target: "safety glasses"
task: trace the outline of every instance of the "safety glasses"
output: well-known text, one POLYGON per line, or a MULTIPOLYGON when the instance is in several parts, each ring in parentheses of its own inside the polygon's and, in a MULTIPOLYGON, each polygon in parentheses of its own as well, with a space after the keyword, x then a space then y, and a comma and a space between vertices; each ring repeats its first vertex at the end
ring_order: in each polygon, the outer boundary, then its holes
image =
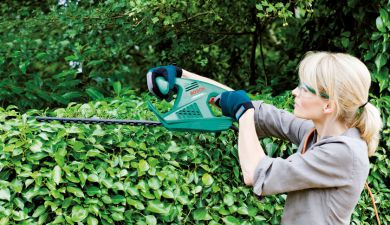
MULTIPOLYGON (((301 91, 307 92, 311 92, 312 94, 317 95, 317 91, 316 93, 315 89, 303 82, 300 82, 298 86, 298 89, 301 91)), ((329 95, 325 93, 322 92, 318 94, 323 98, 328 99, 329 99, 329 95)))

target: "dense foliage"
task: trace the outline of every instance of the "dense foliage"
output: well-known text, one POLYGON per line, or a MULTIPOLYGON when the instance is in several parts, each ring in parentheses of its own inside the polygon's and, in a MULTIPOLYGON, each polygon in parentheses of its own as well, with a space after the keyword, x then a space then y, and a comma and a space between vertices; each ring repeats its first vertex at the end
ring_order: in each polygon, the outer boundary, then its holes
POLYGON ((296 66, 303 54, 310 50, 346 51, 364 60, 370 66, 375 82, 373 92, 377 96, 382 93, 388 94, 389 4, 379 0, 366 2, 354 0, 331 2, 323 0, 313 1, 272 2, 265 1, 163 1, 105 1, 80 1, 76 4, 69 1, 65 7, 48 0, 46 4, 37 4, 32 1, 15 2, 3 0, 0 4, 0 41, 0 72, 0 97, 3 105, 16 104, 22 109, 64 105, 72 101, 87 101, 89 96, 110 96, 111 83, 119 81, 124 85, 137 89, 146 90, 144 75, 148 68, 162 64, 175 63, 190 70, 218 80, 224 83, 230 83, 232 87, 247 89, 256 92, 271 92, 276 95, 293 88, 296 83, 296 66))
MULTIPOLYGON (((243 184, 239 166, 236 145, 236 135, 232 130, 216 134, 177 132, 168 132, 162 127, 151 128, 107 125, 108 126, 47 123, 38 123, 27 116, 41 114, 63 117, 80 117, 127 118, 131 109, 133 118, 153 119, 153 114, 146 108, 145 99, 156 100, 147 96, 135 97, 134 91, 124 91, 121 97, 83 104, 72 104, 67 107, 47 112, 34 110, 20 116, 14 108, 2 109, 0 116, 2 123, 0 130, 1 145, 0 162, 0 224, 43 224, 72 223, 81 222, 91 224, 131 223, 144 224, 178 224, 189 223, 202 224, 206 221, 211 224, 280 224, 280 217, 282 212, 285 195, 270 196, 260 200, 243 184), (18 115, 15 120, 4 120, 8 115, 18 115)), ((354 224, 372 224, 373 218, 372 207, 367 193, 363 193, 360 202, 353 216, 354 224)), ((262 141, 269 155, 275 157, 293 153, 296 147, 275 139, 267 138, 262 141)), ((384 199, 388 191, 380 177, 386 172, 383 167, 370 176, 370 183, 376 183, 378 187, 382 187, 382 193, 376 196, 384 199)), ((290 108, 292 101, 291 97, 285 96, 272 100, 280 107, 290 108)), ((388 203, 382 202, 378 206, 384 216, 388 210, 388 203)), ((170 104, 155 102, 161 110, 168 110, 170 104)), ((268 95, 260 98, 271 100, 268 95)))
MULTIPOLYGON (((119 126, 79 125, 50 123, 38 123, 24 115, 12 121, 4 121, 5 115, 15 115, 15 111, 11 107, 1 112, 2 127, 0 131, 1 139, 0 206, 1 224, 17 222, 24 224, 68 223, 85 222, 89 224, 121 222, 142 224, 181 223, 202 223, 206 221, 233 224, 242 224, 244 220, 249 224, 264 221, 279 221, 282 208, 283 196, 273 197, 261 202, 242 184, 235 146, 236 135, 231 131, 218 134, 201 134, 168 132, 162 127, 151 128, 119 126)), ((147 110, 144 101, 148 96, 141 98, 134 97, 134 92, 128 91, 126 97, 84 104, 76 104, 48 113, 50 115, 72 117, 76 116, 88 117, 93 116, 123 118, 128 116, 129 109, 133 111, 132 118, 153 118, 153 114, 147 110)), ((169 104, 160 104, 160 109, 164 110, 169 104)), ((30 113, 37 114, 38 110, 30 113)))
MULTIPOLYGON (((378 151, 371 159, 371 169, 368 181, 373 190, 383 225, 390 223, 389 178, 390 120, 389 67, 390 2, 383 0, 363 1, 355 0, 337 1, 315 0, 278 1, 258 0, 241 1, 119 0, 66 1, 64 6, 53 0, 39 1, 21 1, 0 1, 0 122, 0 224, 95 223, 128 223, 151 224, 172 223, 217 224, 279 224, 285 195, 271 196, 259 201, 243 183, 239 170, 236 148, 236 136, 232 131, 215 134, 167 132, 163 127, 154 129, 113 126, 41 124, 25 117, 29 115, 46 114, 55 116, 148 119, 155 119, 145 106, 145 75, 147 69, 156 65, 175 63, 189 70, 228 84, 235 89, 242 88, 251 91, 253 99, 263 99, 282 108, 291 109, 291 97, 286 91, 293 88, 297 81, 296 65, 307 50, 324 50, 348 52, 362 59, 372 72, 371 102, 379 107, 385 125, 378 151), (5 121, 6 115, 18 115, 17 120, 5 121), (80 104, 70 102, 90 102, 80 104)), ((368 194, 364 191, 352 217, 352 224, 376 224, 368 194)), ((295 146, 267 137, 261 141, 269 155, 285 157, 295 150, 295 146)), ((163 102, 158 104, 164 110, 170 106, 163 102)))

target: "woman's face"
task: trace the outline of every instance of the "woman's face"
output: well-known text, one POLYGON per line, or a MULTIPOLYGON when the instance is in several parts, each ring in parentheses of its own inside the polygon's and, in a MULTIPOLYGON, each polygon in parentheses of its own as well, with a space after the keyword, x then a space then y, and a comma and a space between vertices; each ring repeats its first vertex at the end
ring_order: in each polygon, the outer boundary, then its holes
POLYGON ((304 83, 300 83, 292 92, 292 93, 295 98, 294 111, 294 115, 300 118, 312 120, 314 121, 321 120, 325 117, 323 112, 326 105, 326 101, 324 98, 317 95, 313 93, 314 89, 304 83))

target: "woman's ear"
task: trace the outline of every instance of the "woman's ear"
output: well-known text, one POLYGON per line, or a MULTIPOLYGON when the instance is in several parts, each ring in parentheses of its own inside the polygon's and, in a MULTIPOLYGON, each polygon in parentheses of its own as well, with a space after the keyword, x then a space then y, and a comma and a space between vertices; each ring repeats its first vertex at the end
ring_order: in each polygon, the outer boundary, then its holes
POLYGON ((334 101, 328 100, 325 104, 323 108, 323 112, 326 114, 331 114, 335 112, 336 110, 336 105, 334 101))

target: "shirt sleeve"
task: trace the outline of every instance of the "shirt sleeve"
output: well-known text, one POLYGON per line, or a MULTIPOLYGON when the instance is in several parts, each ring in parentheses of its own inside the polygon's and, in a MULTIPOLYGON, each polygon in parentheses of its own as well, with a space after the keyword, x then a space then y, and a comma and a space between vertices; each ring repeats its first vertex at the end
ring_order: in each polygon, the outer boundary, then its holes
POLYGON ((353 165, 354 155, 352 150, 345 143, 339 142, 329 143, 312 147, 312 149, 304 154, 296 153, 286 159, 278 158, 271 158, 267 156, 261 160, 256 168, 253 180, 254 182, 254 192, 258 195, 268 195, 288 192, 312 188, 317 188, 338 187, 348 185, 351 181, 353 173, 353 165))
POLYGON ((299 146, 299 144, 307 133, 315 126, 310 120, 301 119, 296 117, 292 114, 284 110, 279 109, 272 105, 264 103, 261 101, 252 101, 255 108, 255 125, 257 134, 259 138, 269 136, 271 136, 291 141, 293 143, 299 146))

